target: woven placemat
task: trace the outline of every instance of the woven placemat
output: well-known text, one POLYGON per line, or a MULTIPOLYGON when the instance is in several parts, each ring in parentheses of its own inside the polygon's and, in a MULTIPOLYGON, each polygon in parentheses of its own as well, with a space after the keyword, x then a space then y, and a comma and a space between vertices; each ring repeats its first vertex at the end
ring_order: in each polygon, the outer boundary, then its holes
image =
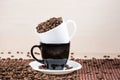
POLYGON ((28 64, 32 61, 34 60, 30 59, 21 59, 23 58, 18 59, 14 59, 6 58, 8 59, 2 58, 0 60, 0 80, 120 80, 120 59, 95 59, 97 58, 89 59, 74 59, 74 61, 78 62, 82 65, 82 69, 79 70, 71 73, 70 74, 62 75, 49 75, 33 70, 28 64))

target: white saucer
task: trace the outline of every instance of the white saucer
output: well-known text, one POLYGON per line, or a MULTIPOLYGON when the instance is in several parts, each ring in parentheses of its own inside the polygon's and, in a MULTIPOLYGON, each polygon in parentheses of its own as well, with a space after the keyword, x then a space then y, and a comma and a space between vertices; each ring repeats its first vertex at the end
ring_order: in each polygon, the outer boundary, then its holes
POLYGON ((36 61, 30 62, 29 64, 33 69, 41 72, 47 74, 57 75, 66 74, 70 73, 74 71, 82 68, 81 64, 78 63, 74 61, 70 60, 67 61, 67 65, 68 65, 73 68, 69 69, 65 70, 66 69, 62 70, 50 70, 46 69, 48 70, 43 69, 39 69, 39 66, 44 65, 36 61))

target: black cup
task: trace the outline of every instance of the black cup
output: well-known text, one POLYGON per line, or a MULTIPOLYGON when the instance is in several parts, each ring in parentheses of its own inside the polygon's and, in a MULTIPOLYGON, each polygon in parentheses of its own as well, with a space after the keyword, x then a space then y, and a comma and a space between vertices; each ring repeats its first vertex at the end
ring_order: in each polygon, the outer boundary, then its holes
POLYGON ((31 49, 31 54, 34 59, 39 62, 45 65, 46 65, 47 69, 54 70, 63 70, 63 69, 65 66, 69 56, 70 42, 68 43, 56 44, 52 44, 40 43, 40 45, 34 45, 31 49), (44 60, 40 60, 35 57, 33 51, 34 47, 35 49, 36 47, 40 49, 42 58, 44 60))

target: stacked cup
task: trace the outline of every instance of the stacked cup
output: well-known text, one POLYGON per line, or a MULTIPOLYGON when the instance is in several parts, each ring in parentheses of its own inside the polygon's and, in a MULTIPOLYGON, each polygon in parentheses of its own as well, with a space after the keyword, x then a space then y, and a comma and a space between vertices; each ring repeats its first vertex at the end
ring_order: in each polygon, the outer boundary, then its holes
POLYGON ((74 35, 75 35, 76 29, 76 25, 75 21, 71 20, 66 20, 68 21, 62 21, 62 23, 55 27, 50 29, 50 30, 40 33, 39 34, 36 30, 36 32, 40 40, 40 45, 34 45, 31 49, 31 54, 33 58, 39 62, 44 64, 47 68, 47 69, 54 70, 63 70, 63 69, 65 66, 69 56, 70 46, 70 42, 74 35), (35 56, 33 51, 36 47, 40 49, 42 58, 44 59, 41 60, 37 59, 35 56), (69 36, 68 29, 67 27, 68 23, 72 23, 73 25, 73 30, 71 36, 69 36))

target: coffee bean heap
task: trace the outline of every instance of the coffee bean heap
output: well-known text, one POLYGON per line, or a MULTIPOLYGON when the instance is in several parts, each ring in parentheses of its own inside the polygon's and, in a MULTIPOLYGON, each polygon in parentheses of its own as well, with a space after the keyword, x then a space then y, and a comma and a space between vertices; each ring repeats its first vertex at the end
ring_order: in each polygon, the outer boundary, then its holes
POLYGON ((52 17, 54 18, 51 18, 48 20, 44 22, 42 22, 39 24, 38 25, 36 28, 36 29, 38 33, 42 33, 50 30, 56 27, 62 23, 63 22, 62 17, 57 17, 59 18, 52 17))
POLYGON ((5 59, 7 58, 4 58, 0 59, 0 80, 75 80, 73 79, 77 80, 75 79, 78 78, 76 74, 78 73, 75 72, 69 74, 63 75, 48 75, 32 69, 29 65, 30 62, 34 60, 30 59, 22 59, 24 58, 14 59, 9 58, 5 59))
POLYGON ((24 78, 26 78, 31 74, 32 74, 33 71, 32 70, 28 65, 28 61, 30 60, 23 60, 22 58, 18 59, 12 59, 8 58, 6 59, 1 59, 0 62, 0 79, 3 80, 15 80, 19 79, 20 80, 24 80, 22 79, 29 80, 24 78))

